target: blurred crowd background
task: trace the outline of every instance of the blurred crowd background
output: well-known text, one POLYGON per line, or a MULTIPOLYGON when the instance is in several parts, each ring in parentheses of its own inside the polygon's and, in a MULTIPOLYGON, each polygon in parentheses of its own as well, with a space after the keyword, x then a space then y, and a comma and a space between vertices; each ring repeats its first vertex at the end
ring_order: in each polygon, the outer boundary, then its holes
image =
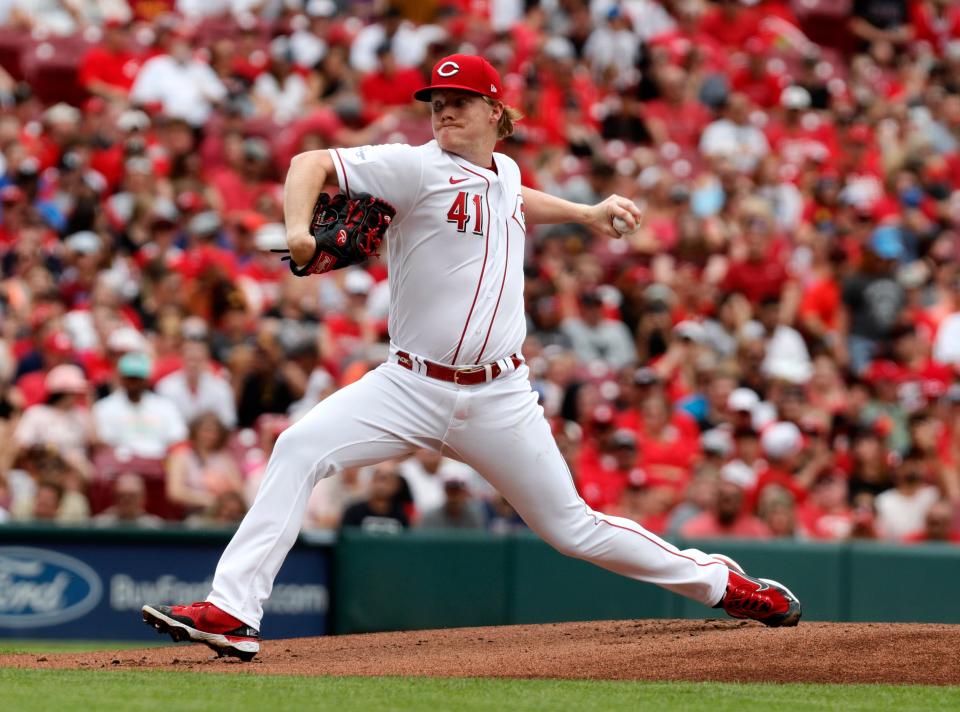
MULTIPOLYGON (((0 520, 159 526, 235 525, 251 502, 272 448, 283 429, 336 389, 355 380, 387 356, 385 264, 297 280, 267 249, 283 241, 281 186, 290 158, 299 151, 380 142, 421 143, 431 138, 426 106, 409 100, 438 58, 458 50, 479 52, 499 68, 510 103, 527 117, 499 149, 520 163, 526 185, 587 204, 617 191, 646 207, 640 231, 612 242, 570 225, 533 229, 526 242, 527 357, 535 389, 585 502, 665 535, 958 542, 960 501, 960 7, 948 0, 543 0, 460 0, 398 3, 283 0, 0 0, 0 520)), ((524 526, 512 509, 467 466, 425 451, 404 460, 346 473, 317 486, 304 527, 362 526, 387 532, 414 526, 510 530, 524 526)))

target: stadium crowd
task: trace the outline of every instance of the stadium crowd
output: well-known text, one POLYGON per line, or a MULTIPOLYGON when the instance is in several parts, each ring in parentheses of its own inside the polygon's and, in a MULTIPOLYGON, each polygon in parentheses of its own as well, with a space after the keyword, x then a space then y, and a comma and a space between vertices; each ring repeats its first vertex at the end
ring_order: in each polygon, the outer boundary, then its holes
MULTIPOLYGON (((337 388, 362 376, 387 356, 386 266, 382 263, 298 280, 268 250, 283 243, 282 180, 293 154, 329 146, 430 140, 426 109, 409 101, 439 56, 466 49, 484 54, 503 75, 507 101, 526 115, 500 149, 519 162, 527 185, 588 204, 617 191, 646 207, 639 231, 612 242, 569 225, 533 229, 526 240, 527 363, 553 431, 586 504, 667 535, 960 542, 960 7, 946 0, 542 0, 452 0, 433 4, 310 0, 7 0, 0 5, 0 520, 112 524, 215 526, 238 522, 254 494, 274 442, 289 424, 337 388)), ((397 530, 410 526, 512 529, 524 526, 508 504, 465 465, 426 451, 407 459, 344 473, 317 486, 304 527, 397 530)))

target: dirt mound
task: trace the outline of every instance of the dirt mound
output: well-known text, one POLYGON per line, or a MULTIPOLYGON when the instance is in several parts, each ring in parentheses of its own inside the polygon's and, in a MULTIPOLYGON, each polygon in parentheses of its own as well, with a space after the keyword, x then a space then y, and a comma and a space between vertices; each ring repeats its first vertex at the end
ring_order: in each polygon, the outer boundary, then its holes
POLYGON ((179 645, 154 649, 76 654, 40 654, 0 655, 0 667, 165 670, 320 675, 403 675, 424 676, 776 682, 960 684, 960 626, 913 624, 804 623, 793 629, 769 629, 752 622, 725 620, 639 620, 455 629, 266 641, 260 655, 250 664, 215 657, 204 645, 179 645))

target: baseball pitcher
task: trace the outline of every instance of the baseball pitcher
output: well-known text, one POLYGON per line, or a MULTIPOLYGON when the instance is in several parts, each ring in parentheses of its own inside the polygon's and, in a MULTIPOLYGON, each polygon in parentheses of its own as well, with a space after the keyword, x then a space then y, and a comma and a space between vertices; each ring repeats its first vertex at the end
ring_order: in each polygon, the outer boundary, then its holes
POLYGON ((691 549, 680 550, 631 521, 591 510, 580 497, 530 384, 521 348, 525 336, 523 263, 526 225, 576 222, 612 238, 635 228, 642 214, 630 200, 614 195, 593 206, 575 204, 523 186, 516 162, 493 150, 498 140, 510 134, 519 115, 501 101, 502 81, 494 67, 481 57, 459 54, 444 58, 433 68, 431 85, 416 92, 414 99, 429 103, 434 140, 421 146, 385 145, 311 151, 294 157, 286 180, 284 206, 291 268, 303 276, 353 264, 383 248, 390 272, 389 359, 355 383, 335 392, 279 437, 255 501, 220 560, 207 601, 183 606, 144 606, 143 620, 176 639, 203 642, 219 653, 250 660, 258 651, 262 608, 285 557, 298 535, 308 498, 316 483, 346 468, 368 465, 422 448, 438 450, 475 468, 510 502, 529 527, 559 551, 635 579, 650 582, 740 618, 752 618, 771 626, 796 626, 801 614, 800 602, 785 586, 749 576, 732 559, 691 549), (338 186, 341 196, 318 199, 326 185, 338 186))

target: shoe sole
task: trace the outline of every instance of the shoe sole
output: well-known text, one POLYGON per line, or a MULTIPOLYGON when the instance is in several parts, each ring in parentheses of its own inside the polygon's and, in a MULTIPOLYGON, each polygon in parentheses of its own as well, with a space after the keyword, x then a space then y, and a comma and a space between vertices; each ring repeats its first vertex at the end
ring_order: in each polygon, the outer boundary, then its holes
POLYGON ((245 662, 250 662, 259 651, 259 643, 255 641, 232 641, 223 635, 205 632, 191 627, 181 622, 171 618, 149 605, 144 605, 141 611, 144 622, 153 627, 161 634, 166 633, 176 642, 184 641, 201 643, 210 647, 220 658, 226 655, 236 657, 245 662))

